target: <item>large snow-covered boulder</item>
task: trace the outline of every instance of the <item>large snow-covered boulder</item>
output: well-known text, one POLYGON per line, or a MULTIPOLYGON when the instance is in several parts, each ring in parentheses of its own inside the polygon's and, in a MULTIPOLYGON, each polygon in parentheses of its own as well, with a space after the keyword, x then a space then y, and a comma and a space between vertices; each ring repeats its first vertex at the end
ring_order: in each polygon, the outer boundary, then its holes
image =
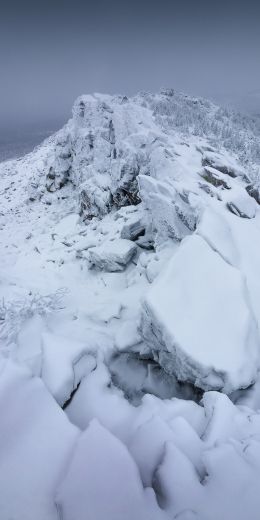
POLYGON ((246 387, 255 381, 258 357, 258 342, 256 325, 246 299, 246 290, 243 278, 237 269, 233 268, 199 236, 194 235, 185 240, 166 268, 153 284, 144 301, 141 327, 143 336, 161 365, 169 372, 175 374, 179 380, 191 382, 203 389, 219 389, 228 393, 236 389, 246 387))

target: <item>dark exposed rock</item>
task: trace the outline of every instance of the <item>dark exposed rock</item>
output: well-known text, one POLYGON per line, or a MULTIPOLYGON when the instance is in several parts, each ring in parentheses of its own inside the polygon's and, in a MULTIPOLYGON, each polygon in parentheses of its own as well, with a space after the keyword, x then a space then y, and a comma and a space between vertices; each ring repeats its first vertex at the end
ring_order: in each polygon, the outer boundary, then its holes
POLYGON ((136 180, 131 183, 133 185, 130 185, 128 190, 127 187, 123 187, 116 190, 112 197, 114 205, 118 208, 125 206, 131 205, 135 205, 140 204, 141 200, 139 196, 139 191, 137 182, 136 180))
POLYGON ((234 214, 242 218, 253 218, 247 214, 240 209, 235 203, 230 202, 228 203, 227 204, 227 208, 234 214))
POLYGON ((202 178, 215 187, 220 187, 225 189, 229 189, 231 188, 225 180, 219 175, 218 175, 217 171, 212 171, 214 170, 213 168, 205 167, 203 172, 201 173, 200 174, 202 178))
POLYGON ((195 231, 197 222, 195 215, 186 207, 182 204, 180 207, 176 202, 175 206, 176 212, 179 218, 187 228, 191 231, 195 231))
POLYGON ((55 192, 55 191, 60 189, 68 182, 70 175, 71 168, 70 166, 67 170, 58 172, 54 170, 55 169, 51 166, 48 173, 46 177, 46 187, 47 191, 51 192, 55 192))
POLYGON ((251 184, 250 183, 247 187, 246 185, 246 190, 249 195, 255 199, 258 204, 260 204, 260 190, 256 187, 251 184))
POLYGON ((207 157, 204 157, 202 160, 202 166, 209 166, 215 168, 220 171, 220 172, 233 178, 234 178, 237 176, 233 168, 230 167, 223 164, 219 164, 217 165, 213 162, 207 157))

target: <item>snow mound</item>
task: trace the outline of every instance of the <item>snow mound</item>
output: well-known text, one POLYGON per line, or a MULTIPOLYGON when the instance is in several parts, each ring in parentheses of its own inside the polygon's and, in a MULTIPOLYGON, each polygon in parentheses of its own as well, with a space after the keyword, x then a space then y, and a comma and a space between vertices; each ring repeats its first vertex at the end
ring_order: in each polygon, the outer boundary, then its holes
POLYGON ((184 241, 178 251, 172 258, 164 272, 155 281, 145 297, 142 318, 142 333, 145 340, 151 347, 155 356, 167 372, 174 373, 180 381, 188 381, 205 390, 215 388, 229 393, 235 389, 247 387, 255 381, 258 356, 258 340, 256 324, 246 300, 244 281, 239 271, 228 264, 221 257, 215 253, 201 237, 194 235, 184 241))
POLYGON ((78 429, 71 424, 49 393, 40 379, 31 377, 28 371, 8 361, 1 365, 0 392, 1 426, 0 437, 0 483, 1 487, 0 500, 0 513, 1 519, 11 518, 15 520, 57 520, 57 512, 53 498, 58 482, 66 468, 71 456, 71 453, 79 433, 78 429))
POLYGON ((133 518, 145 520, 162 520, 167 518, 157 505, 153 491, 148 489, 144 490, 135 464, 125 446, 95 419, 82 435, 78 443, 68 472, 58 491, 57 502, 61 517, 65 520, 84 520, 89 517, 98 520, 110 519, 115 520, 132 520, 133 518))
POLYGON ((42 371, 41 376, 47 387, 59 404, 62 405, 69 399, 72 393, 77 387, 83 377, 96 368, 96 362, 95 358, 88 350, 87 346, 82 342, 69 339, 59 335, 45 332, 42 336, 42 371))

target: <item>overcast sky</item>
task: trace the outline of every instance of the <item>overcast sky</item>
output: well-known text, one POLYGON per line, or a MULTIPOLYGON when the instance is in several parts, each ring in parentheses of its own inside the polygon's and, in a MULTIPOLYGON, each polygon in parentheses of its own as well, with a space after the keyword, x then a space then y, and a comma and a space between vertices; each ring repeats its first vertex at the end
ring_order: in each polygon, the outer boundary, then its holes
POLYGON ((133 94, 140 90, 156 91, 162 86, 168 86, 189 93, 219 99, 239 99, 260 91, 260 1, 238 1, 162 0, 139 1, 61 0, 28 1, 24 0, 0 0, 0 125, 16 125, 57 120, 65 120, 69 117, 72 103, 78 95, 94 91, 114 93, 133 94))

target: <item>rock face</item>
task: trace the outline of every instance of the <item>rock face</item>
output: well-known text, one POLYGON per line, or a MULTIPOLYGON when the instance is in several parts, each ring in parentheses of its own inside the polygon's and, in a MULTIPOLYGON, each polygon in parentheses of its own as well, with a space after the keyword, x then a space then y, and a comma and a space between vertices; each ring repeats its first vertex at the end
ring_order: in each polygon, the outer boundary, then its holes
POLYGON ((49 170, 46 176, 46 187, 49 192, 53 192, 60 189, 67 183, 70 178, 71 169, 72 163, 72 155, 69 138, 66 134, 58 138, 55 148, 55 163, 49 167, 49 170))
POLYGON ((254 382, 256 375, 256 363, 258 359, 258 340, 256 324, 246 301, 244 282, 239 272, 214 252, 211 248, 201 237, 195 235, 185 240, 164 271, 153 284, 144 301, 141 329, 144 339, 150 346, 155 356, 168 373, 174 373, 180 381, 188 381, 205 390, 214 388, 229 393, 234 390, 245 387, 254 382))
MULTIPOLYGON (((60 188, 68 180, 78 188, 81 214, 88 219, 106 214, 112 207, 119 208, 126 205, 138 204, 140 200, 136 178, 140 171, 143 159, 133 147, 133 140, 142 138, 134 116, 131 113, 131 103, 125 103, 122 97, 117 98, 115 102, 111 96, 95 96, 82 96, 76 102, 73 108, 73 118, 64 129, 64 133, 59 140, 63 142, 63 152, 61 153, 60 146, 56 146, 54 161, 47 176, 47 189, 52 192, 60 188)), ((145 119, 145 109, 140 107, 140 118, 145 119)))
MULTIPOLYGON (((97 94, 82 96, 76 100, 73 109, 73 117, 57 136, 53 152, 48 161, 45 186, 49 192, 55 192, 69 182, 76 188, 79 200, 80 213, 86 219, 101 217, 114 209, 129 205, 137 205, 146 198, 139 181, 140 176, 148 176, 163 183, 170 177, 179 180, 183 169, 182 160, 178 165, 178 157, 182 155, 183 150, 173 145, 172 134, 174 124, 185 134, 190 135, 191 127, 195 125, 196 135, 217 137, 218 131, 211 113, 215 108, 205 101, 195 102, 172 91, 164 90, 159 94, 153 95, 143 93, 133 98, 97 94), (201 128, 196 127, 198 119, 200 122, 201 128)), ((206 180, 215 186, 229 187, 229 178, 241 178, 248 181, 245 170, 234 157, 228 157, 222 152, 209 145, 197 144, 197 149, 202 153, 202 164, 206 169, 213 167, 216 173, 205 171, 206 180)), ((260 154, 259 143, 252 132, 244 135, 250 160, 254 154, 260 154)), ((233 139, 228 145, 234 148, 239 146, 243 129, 238 122, 232 127, 233 139)), ((223 132, 230 120, 224 113, 219 115, 219 133, 223 132)), ((184 141, 183 146, 189 146, 184 141)), ((184 216, 181 208, 180 215, 184 216)))

